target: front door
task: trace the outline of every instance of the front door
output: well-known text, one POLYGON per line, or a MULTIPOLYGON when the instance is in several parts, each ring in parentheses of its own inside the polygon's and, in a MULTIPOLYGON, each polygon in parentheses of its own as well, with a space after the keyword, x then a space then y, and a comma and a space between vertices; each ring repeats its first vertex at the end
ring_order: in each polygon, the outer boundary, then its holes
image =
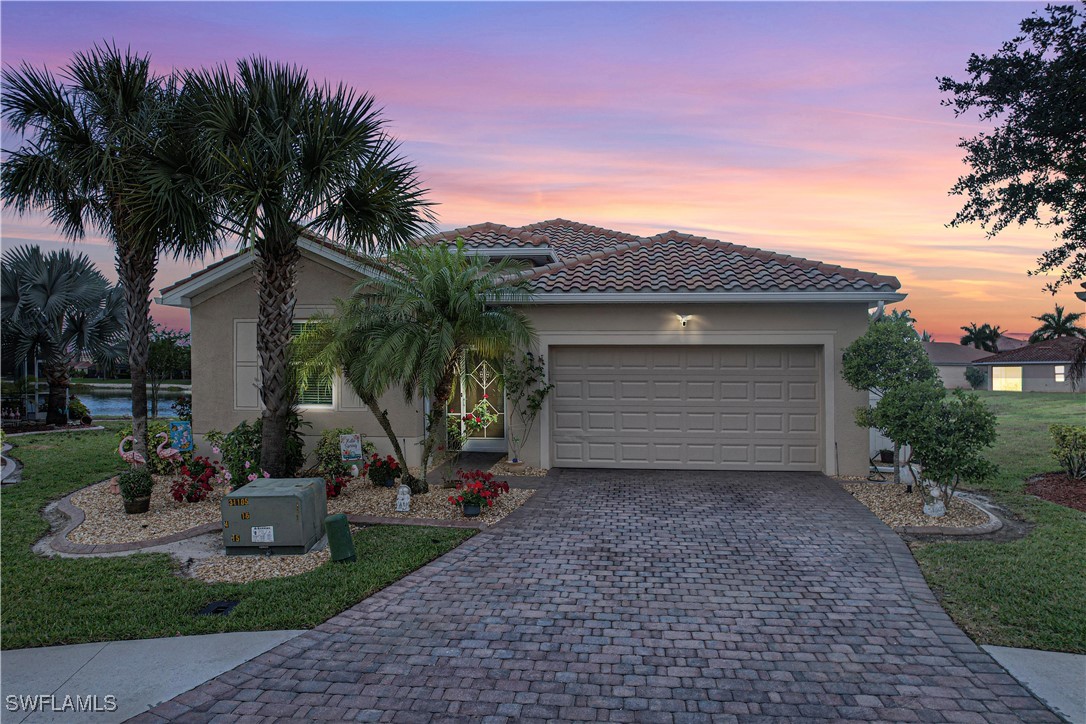
POLYGON ((477 358, 469 353, 462 361, 459 375, 450 398, 450 425, 458 425, 464 442, 463 449, 469 451, 505 452, 507 448, 505 436, 505 408, 504 393, 499 381, 497 370, 489 362, 477 358))

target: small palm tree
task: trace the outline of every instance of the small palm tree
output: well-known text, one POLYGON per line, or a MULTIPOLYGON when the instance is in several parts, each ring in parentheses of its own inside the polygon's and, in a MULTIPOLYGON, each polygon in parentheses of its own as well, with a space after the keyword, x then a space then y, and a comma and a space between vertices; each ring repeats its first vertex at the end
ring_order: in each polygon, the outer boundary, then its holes
POLYGON ((1065 336, 1086 337, 1086 328, 1077 325, 1076 322, 1083 317, 1084 313, 1065 313, 1064 307, 1056 304, 1054 312, 1046 313, 1032 318, 1042 323, 1040 327, 1034 331, 1029 339, 1030 344, 1065 336))
MULTIPOLYGON (((426 492, 425 473, 440 435, 445 431, 444 414, 466 353, 497 363, 516 350, 527 348, 536 338, 529 320, 515 305, 529 302, 531 295, 517 263, 507 259, 491 265, 485 258, 467 254, 460 240, 454 248, 444 244, 411 247, 392 254, 386 264, 375 265, 376 274, 358 285, 350 299, 342 301, 334 318, 328 322, 324 360, 342 370, 346 379, 372 410, 381 393, 398 386, 407 398, 428 398, 432 412, 422 450, 423 476, 407 481, 413 492, 426 492)), ((382 423, 402 463, 403 456, 386 417, 382 423)))
POLYGON ((3 70, 2 118, 25 140, 19 148, 8 151, 2 173, 2 200, 18 214, 41 209, 68 240, 83 239, 89 226, 103 234, 115 247, 119 283, 123 291, 128 333, 128 359, 131 376, 133 426, 137 450, 147 459, 146 440, 147 408, 146 374, 150 325, 150 294, 160 251, 196 258, 217 245, 214 210, 192 163, 192 148, 186 116, 180 113, 176 84, 151 72, 149 58, 105 44, 75 55, 58 80, 50 71, 25 65, 3 70))
POLYGON ((85 355, 89 355, 99 366, 108 368, 124 356, 125 323, 123 301, 119 288, 111 286, 86 255, 63 250, 43 254, 38 246, 22 246, 4 252, 0 266, 3 289, 0 316, 5 354, 17 365, 33 360, 41 361, 43 374, 50 388, 46 422, 56 425, 66 424, 66 394, 73 366, 85 355))
POLYGON ((978 326, 975 322, 961 328, 965 333, 960 340, 960 344, 964 346, 972 346, 977 349, 994 353, 998 352, 998 341, 1003 335, 1000 326, 993 326, 987 323, 978 326))
POLYGON ((312 84, 304 70, 257 57, 237 62, 236 74, 225 67, 187 73, 182 96, 187 113, 199 130, 197 146, 204 160, 201 174, 213 179, 215 192, 221 203, 223 226, 253 253, 259 293, 257 337, 263 407, 261 465, 274 476, 284 473, 287 423, 291 400, 296 393, 290 379, 290 346, 296 299, 296 271, 301 255, 297 240, 304 231, 331 235, 349 248, 382 253, 430 230, 432 218, 414 167, 398 155, 397 144, 385 134, 383 120, 372 98, 341 85, 335 88, 312 84))

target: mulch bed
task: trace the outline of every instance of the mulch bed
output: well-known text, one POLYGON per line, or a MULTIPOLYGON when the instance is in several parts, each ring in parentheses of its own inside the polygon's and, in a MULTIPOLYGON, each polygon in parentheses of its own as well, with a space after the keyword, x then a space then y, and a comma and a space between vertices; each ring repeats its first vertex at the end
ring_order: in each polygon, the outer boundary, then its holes
POLYGON ((1027 493, 1051 502, 1081 511, 1086 512, 1086 480, 1072 480, 1064 472, 1055 472, 1032 477, 1028 482, 1026 489, 1027 493))

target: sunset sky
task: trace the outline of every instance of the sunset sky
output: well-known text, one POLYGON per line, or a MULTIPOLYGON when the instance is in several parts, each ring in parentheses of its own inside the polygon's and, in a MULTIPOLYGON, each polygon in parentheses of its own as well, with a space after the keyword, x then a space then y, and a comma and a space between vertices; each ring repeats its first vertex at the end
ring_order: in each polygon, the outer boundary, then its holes
MULTIPOLYGON (((557 216, 644 235, 672 229, 899 276, 919 326, 950 342, 966 322, 989 322, 1023 334, 1037 326, 1030 318, 1060 303, 1078 311, 1082 306, 1069 289, 1053 299, 1027 271, 1052 243, 1051 231, 1011 228, 990 241, 981 228, 945 228, 962 201, 946 193, 964 169, 957 141, 982 129, 974 117, 958 119, 941 105, 936 76, 962 76, 970 52, 990 53, 1016 34, 1019 22, 1044 3, 395 3, 5 3, 0 10, 3 63, 62 66, 73 53, 105 38, 150 54, 160 70, 209 65, 256 53, 303 65, 315 80, 343 81, 374 95, 432 193, 443 230, 489 220, 513 226, 557 216)), ((17 218, 4 211, 3 246, 29 242, 56 247, 59 236, 38 217, 17 218)), ((80 246, 113 275, 111 249, 101 238, 89 238, 80 246)), ((163 261, 157 282, 159 289, 194 270, 188 264, 163 261)), ((156 319, 187 328, 187 312, 155 306, 156 319)), ((19 139, 4 135, 3 148, 15 147, 19 139)))

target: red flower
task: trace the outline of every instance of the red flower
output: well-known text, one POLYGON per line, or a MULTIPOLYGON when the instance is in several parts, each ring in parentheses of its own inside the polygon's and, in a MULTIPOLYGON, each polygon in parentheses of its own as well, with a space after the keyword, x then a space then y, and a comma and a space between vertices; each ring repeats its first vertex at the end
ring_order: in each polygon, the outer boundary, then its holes
POLYGON ((485 393, 484 392, 483 397, 482 395, 483 399, 488 399, 489 397, 489 395, 485 393))

